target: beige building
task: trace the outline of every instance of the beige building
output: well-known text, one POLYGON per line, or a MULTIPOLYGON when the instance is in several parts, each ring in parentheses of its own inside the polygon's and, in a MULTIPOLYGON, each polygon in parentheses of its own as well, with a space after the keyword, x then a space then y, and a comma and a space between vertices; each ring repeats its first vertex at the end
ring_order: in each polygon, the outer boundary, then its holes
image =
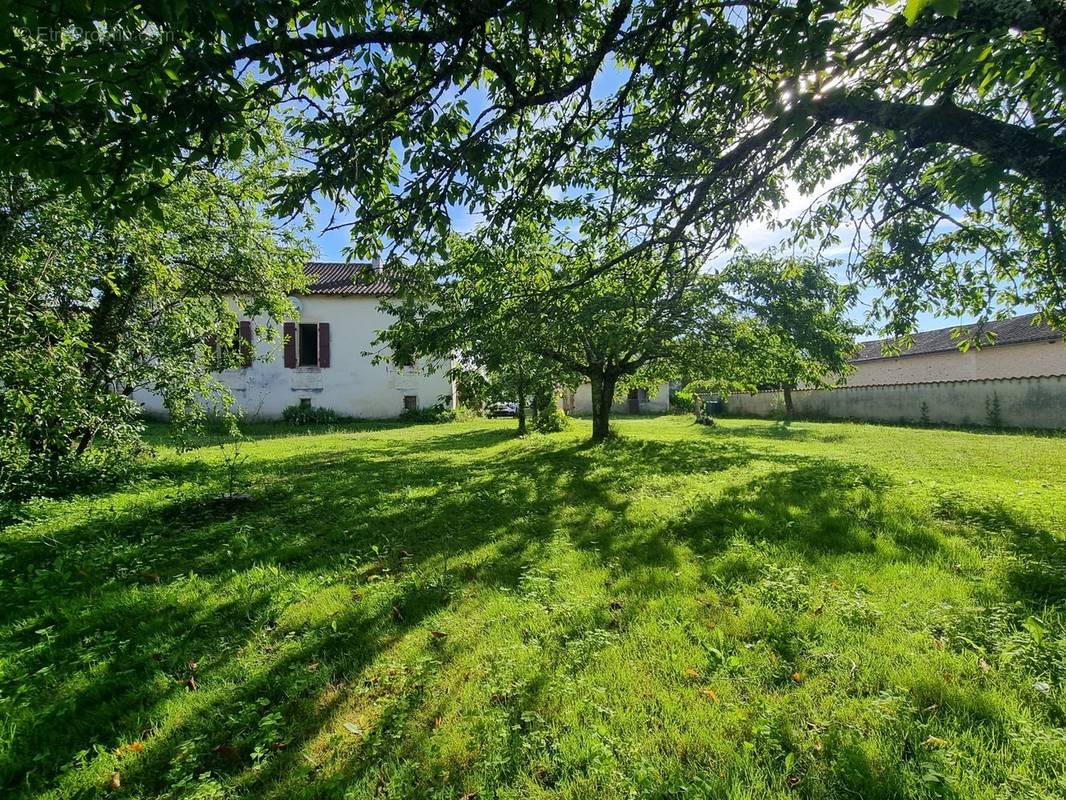
POLYGON ((959 351, 957 339, 952 338, 953 327, 914 334, 912 344, 897 355, 883 352, 888 339, 862 343, 858 352, 851 362, 855 369, 845 383, 850 387, 1066 375, 1066 344, 1061 333, 1045 325, 1034 325, 1034 313, 1005 320, 986 323, 978 332, 976 326, 969 326, 969 335, 980 334, 981 348, 972 347, 965 352, 959 351))

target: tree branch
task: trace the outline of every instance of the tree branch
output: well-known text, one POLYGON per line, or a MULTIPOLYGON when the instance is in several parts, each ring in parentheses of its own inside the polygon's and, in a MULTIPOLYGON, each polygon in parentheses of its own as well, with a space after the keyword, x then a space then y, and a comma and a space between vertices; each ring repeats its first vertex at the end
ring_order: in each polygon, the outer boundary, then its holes
POLYGON ((984 156, 992 162, 1041 184, 1053 195, 1066 199, 1066 146, 1041 136, 1033 130, 950 104, 920 105, 893 102, 842 92, 837 92, 809 103, 809 113, 816 119, 829 122, 863 123, 879 129, 906 132, 916 147, 932 144, 952 144, 984 156))

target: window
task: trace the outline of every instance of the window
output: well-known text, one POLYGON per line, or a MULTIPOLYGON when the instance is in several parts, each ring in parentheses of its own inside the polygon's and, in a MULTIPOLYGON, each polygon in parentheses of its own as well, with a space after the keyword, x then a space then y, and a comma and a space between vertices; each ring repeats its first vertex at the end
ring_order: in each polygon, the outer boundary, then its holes
POLYGON ((240 367, 250 366, 252 354, 252 330, 250 321, 240 321, 229 340, 224 339, 220 341, 214 336, 210 336, 206 341, 213 352, 212 359, 212 370, 217 371, 222 371, 233 366, 235 356, 240 357, 240 367))
POLYGON ((404 395, 404 411, 414 411, 418 409, 418 398, 414 395, 404 395))
POLYGON ((298 339, 299 366, 318 366, 319 362, 318 353, 318 325, 314 323, 301 323, 298 327, 299 332, 298 339))
POLYGON ((299 398, 299 407, 303 409, 311 408, 312 402, 311 398, 299 398))

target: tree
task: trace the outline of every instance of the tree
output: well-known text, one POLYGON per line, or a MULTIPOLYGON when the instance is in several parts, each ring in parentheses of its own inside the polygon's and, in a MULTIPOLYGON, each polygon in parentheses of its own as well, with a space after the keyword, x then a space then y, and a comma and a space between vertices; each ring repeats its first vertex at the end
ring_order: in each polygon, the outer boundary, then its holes
MULTIPOLYGON (((108 218, 80 197, 64 195, 54 183, 11 178, 0 184, 0 335, 6 346, 0 365, 0 463, 0 492, 13 493, 62 489, 102 462, 125 462, 139 431, 139 408, 130 395, 140 387, 160 392, 176 417, 197 412, 204 397, 226 398, 212 370, 242 366, 252 355, 237 338, 237 315, 269 314, 279 318, 289 309, 288 293, 302 283, 307 247, 295 229, 281 229, 260 210, 269 187, 289 161, 282 150, 273 148, 258 159, 231 163, 225 169, 193 171, 166 187, 153 214, 147 208, 127 219, 108 218)), ((269 338, 271 328, 258 333, 269 338)))
POLYGON ((392 275, 402 290, 396 300, 382 299, 382 307, 396 316, 396 321, 378 340, 392 353, 420 353, 438 361, 455 358, 450 377, 459 381, 467 395, 480 402, 515 399, 517 406, 518 435, 526 434, 528 401, 533 396, 537 417, 543 414, 559 388, 575 383, 572 373, 539 352, 534 330, 525 318, 514 313, 510 286, 498 279, 501 273, 517 267, 513 259, 542 260, 548 257, 546 242, 527 226, 510 246, 483 245, 473 238, 451 237, 448 259, 428 265, 393 264, 392 275))
MULTIPOLYGON (((448 257, 404 265, 405 300, 390 307, 398 322, 382 336, 395 348, 414 342, 478 347, 484 333, 515 332, 517 350, 555 364, 563 374, 581 376, 592 385, 593 441, 602 441, 610 435, 610 411, 619 389, 631 385, 649 385, 683 375, 714 378, 724 385, 747 386, 761 370, 775 368, 766 343, 796 336, 794 346, 812 371, 821 358, 823 373, 839 367, 853 347, 838 290, 810 264, 807 276, 800 271, 782 272, 776 280, 757 272, 749 284, 738 265, 721 275, 701 271, 701 263, 676 257, 668 261, 655 257, 626 260, 609 270, 597 270, 591 259, 613 259, 611 251, 597 251, 594 239, 580 241, 565 250, 553 244, 541 226, 524 222, 501 245, 489 231, 452 243, 448 257)), ((599 231, 608 243, 614 237, 599 231)))
POLYGON ((794 414, 791 390, 802 384, 817 387, 833 385, 850 371, 849 360, 856 348, 855 339, 862 331, 861 327, 847 322, 846 313, 854 301, 853 291, 833 281, 825 265, 809 259, 792 257, 782 258, 767 254, 742 254, 727 265, 722 274, 735 302, 758 317, 758 323, 748 332, 761 356, 731 365, 729 373, 733 380, 745 382, 751 387, 760 384, 780 385, 784 396, 786 413, 790 418, 794 414), (753 373, 745 369, 753 364, 758 366, 753 373))
POLYGON ((496 2, 374 3, 344 7, 314 0, 246 4, 222 10, 199 1, 48 5, 16 0, 0 40, 0 162, 87 188, 98 181, 114 201, 140 202, 171 163, 219 158, 234 130, 254 132, 265 109, 291 109, 290 127, 305 147, 313 169, 285 185, 278 207, 289 212, 314 194, 358 206, 352 249, 365 254, 385 237, 422 255, 445 247, 450 203, 481 213, 489 224, 507 225, 529 214, 551 188, 562 211, 575 193, 593 195, 618 219, 644 232, 633 246, 727 248, 739 224, 780 204, 789 179, 809 191, 835 176, 847 178, 799 227, 803 236, 829 237, 840 222, 854 216, 861 233, 853 260, 856 276, 883 289, 878 311, 905 329, 923 307, 983 314, 991 304, 1033 303, 1060 319, 1066 306, 1062 229, 1066 171, 1066 127, 1063 123, 1066 9, 1059 0, 910 0, 899 14, 869 0, 606 0, 577 4, 496 2))

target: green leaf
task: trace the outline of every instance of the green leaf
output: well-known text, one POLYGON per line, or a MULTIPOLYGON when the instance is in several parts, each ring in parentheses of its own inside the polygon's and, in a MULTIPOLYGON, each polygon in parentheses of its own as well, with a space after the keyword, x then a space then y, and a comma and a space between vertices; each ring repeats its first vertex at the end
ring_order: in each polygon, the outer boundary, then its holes
POLYGON ((930 4, 938 14, 955 18, 957 17, 959 9, 959 0, 907 0, 903 13, 908 25, 913 25, 918 17, 930 4))
POLYGON ((920 14, 928 4, 930 0, 907 0, 903 13, 908 25, 913 25, 920 14))
POLYGON ((1034 616, 1030 616, 1024 621, 1023 626, 1029 633, 1036 644, 1041 644, 1045 634, 1045 628, 1041 622, 1034 616))
POLYGON ((933 8, 937 13, 947 17, 958 17, 958 0, 933 0, 933 8))
POLYGON ((935 11, 942 15, 957 18, 960 4, 960 0, 932 0, 932 4, 935 11))

